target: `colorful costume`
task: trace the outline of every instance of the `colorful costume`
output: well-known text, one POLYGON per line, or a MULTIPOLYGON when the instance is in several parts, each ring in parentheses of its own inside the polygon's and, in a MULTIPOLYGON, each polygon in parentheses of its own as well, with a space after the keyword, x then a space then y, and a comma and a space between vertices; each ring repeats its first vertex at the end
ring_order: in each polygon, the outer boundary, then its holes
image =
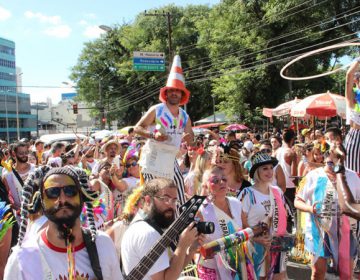
POLYGON ((179 105, 183 105, 187 103, 191 93, 186 89, 184 77, 182 72, 180 56, 176 55, 174 59, 170 73, 165 87, 161 88, 159 98, 163 103, 156 105, 156 112, 155 125, 149 129, 154 133, 158 131, 163 131, 169 138, 163 142, 159 142, 152 139, 149 139, 143 147, 139 163, 141 167, 143 178, 148 181, 156 177, 163 177, 173 179, 178 187, 178 196, 181 206, 185 201, 185 191, 184 181, 178 164, 176 160, 176 155, 179 150, 185 128, 188 121, 189 117, 185 111, 179 107, 179 111, 178 116, 175 116, 171 113, 166 104, 166 91, 169 89, 179 90, 183 92, 179 105))
MULTIPOLYGON (((226 250, 224 253, 218 253, 211 259, 205 260, 201 258, 198 267, 199 278, 206 280, 225 280, 240 279, 245 280, 256 279, 252 262, 251 254, 252 246, 248 241, 226 250)), ((207 200, 205 201, 199 210, 203 217, 204 221, 212 221, 215 225, 215 229, 214 233, 205 235, 205 243, 212 241, 235 232, 242 228, 241 215, 241 205, 237 199, 232 197, 227 198, 231 214, 233 218, 229 217, 225 212, 215 206, 211 201, 207 200)))
MULTIPOLYGON (((305 234, 305 249, 314 256, 314 263, 318 257, 327 258, 332 256, 336 268, 341 263, 348 265, 350 261, 349 256, 354 257, 356 253, 356 241, 351 232, 349 221, 349 217, 340 215, 337 192, 334 186, 335 182, 330 181, 323 168, 318 168, 306 174, 304 186, 299 191, 297 196, 309 205, 314 205, 316 202, 316 211, 320 215, 307 214, 305 234), (345 257, 348 263, 343 263, 345 257)), ((360 180, 355 173, 347 169, 345 175, 352 192, 356 200, 360 198, 360 180)))
MULTIPOLYGON (((247 214, 247 220, 250 227, 254 226, 261 222, 265 221, 267 218, 271 218, 270 230, 270 234, 277 237, 286 235, 287 217, 287 211, 284 205, 285 203, 284 197, 282 191, 277 187, 274 186, 270 188, 269 195, 264 194, 252 187, 245 188, 242 192, 239 197, 242 203, 242 211, 247 214)), ((254 256, 254 264, 257 277, 265 277, 275 273, 279 273, 286 271, 287 253, 285 252, 270 252, 271 258, 271 263, 269 264, 270 270, 267 272, 267 265, 265 261, 265 255, 267 254, 264 247, 258 243, 254 243, 255 251, 254 256)))

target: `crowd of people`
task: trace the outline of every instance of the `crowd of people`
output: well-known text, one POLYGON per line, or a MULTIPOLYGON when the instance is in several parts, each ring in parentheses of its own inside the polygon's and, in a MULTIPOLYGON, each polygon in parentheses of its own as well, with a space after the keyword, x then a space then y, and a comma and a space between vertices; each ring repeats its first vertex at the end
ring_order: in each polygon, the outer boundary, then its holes
MULTIPOLYGON (((352 278, 358 254, 357 221, 360 216, 360 192, 359 141, 354 144, 360 125, 355 117, 359 115, 355 107, 349 134, 333 125, 326 130, 306 129, 296 134, 291 128, 262 133, 255 131, 239 133, 232 131, 205 130, 200 134, 194 135, 190 118, 180 106, 188 102, 191 93, 185 87, 179 56, 175 56, 171 72, 166 86, 160 90, 160 103, 150 108, 126 136, 107 137, 99 141, 89 138, 71 143, 56 142, 50 146, 40 140, 20 141, 11 144, 1 141, 1 178, 0 185, 1 202, 9 206, 0 211, 0 279, 176 279, 190 277, 207 280, 224 279, 287 279, 287 263, 294 253, 296 233, 302 231, 304 243, 303 253, 309 258, 313 279, 324 279, 330 265, 343 280, 352 278), (201 246, 233 234, 248 232, 261 224, 266 224, 266 230, 241 242, 234 242, 208 259, 199 253, 201 246), (200 229, 202 223, 214 225, 211 231, 200 229), (195 207, 199 198, 201 204, 195 207)), ((355 66, 348 71, 348 99, 353 99, 353 81, 360 82, 354 75, 355 66)))

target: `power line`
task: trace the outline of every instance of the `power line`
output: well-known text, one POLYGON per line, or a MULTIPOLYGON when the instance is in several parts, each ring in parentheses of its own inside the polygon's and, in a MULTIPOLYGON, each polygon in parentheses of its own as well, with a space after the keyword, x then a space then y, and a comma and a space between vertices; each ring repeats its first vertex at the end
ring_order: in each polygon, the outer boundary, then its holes
MULTIPOLYGON (((300 54, 296 54, 289 57, 267 62, 262 64, 260 64, 252 63, 255 65, 250 66, 247 68, 242 68, 234 72, 226 73, 220 73, 216 72, 216 75, 195 79, 189 82, 191 84, 193 83, 205 81, 214 78, 222 76, 230 76, 238 74, 242 72, 254 69, 258 67, 272 65, 283 61, 287 61, 299 55, 300 54)), ((124 105, 119 108, 111 110, 109 111, 118 111, 142 101, 156 94, 158 94, 158 91, 148 93, 146 96, 141 97, 140 99, 134 100, 124 105)), ((312 47, 320 45, 331 42, 337 40, 341 38, 352 36, 358 32, 353 32, 355 33, 350 34, 334 39, 311 46, 310 47, 312 47)), ((268 58, 261 61, 265 61, 268 60, 273 58, 268 58)), ((354 41, 358 39, 353 39, 349 42, 354 41)), ((336 42, 339 43, 345 42, 343 41, 341 42, 336 42)), ((302 48, 304 49, 309 48, 309 47, 305 47, 307 48, 302 48)), ((276 57, 280 55, 275 56, 276 57)))
MULTIPOLYGON (((283 43, 267 48, 245 55, 238 57, 239 58, 249 58, 252 54, 256 54, 262 52, 272 49, 276 47, 281 46, 297 41, 301 40, 301 39, 309 37, 311 35, 307 35, 297 39, 283 43)), ((128 98, 137 94, 135 93, 143 92, 144 90, 153 88, 157 86, 160 82, 160 81, 166 79, 164 78, 160 80, 144 87, 138 89, 123 96, 121 97, 124 98, 128 98)), ((327 31, 334 30, 343 26, 351 22, 348 22, 342 25, 319 31, 315 34, 319 33, 320 34, 327 31)), ((186 74, 192 71, 198 70, 201 68, 199 67, 197 68, 192 69, 189 71, 184 71, 185 75, 186 74)), ((218 59, 220 58, 224 58, 227 56, 223 55, 222 57, 218 57, 218 59)), ((318 26, 323 24, 325 23, 320 23, 319 25, 315 25, 318 26)), ((219 64, 220 63, 216 63, 212 66, 219 64)), ((190 76, 188 79, 194 78, 190 76)), ((296 44, 295 46, 296 46, 300 44, 296 44)), ((295 47, 294 46, 290 46, 293 47, 295 47)))

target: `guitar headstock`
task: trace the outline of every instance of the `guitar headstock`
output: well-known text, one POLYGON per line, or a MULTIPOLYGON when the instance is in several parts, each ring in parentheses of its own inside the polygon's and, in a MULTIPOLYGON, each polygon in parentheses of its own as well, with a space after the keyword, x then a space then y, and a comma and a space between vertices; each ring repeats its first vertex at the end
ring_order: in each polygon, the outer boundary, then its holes
POLYGON ((183 213, 186 213, 186 217, 183 217, 188 220, 187 224, 189 224, 193 221, 195 217, 197 212, 202 204, 206 197, 207 196, 202 196, 194 195, 194 196, 190 198, 187 202, 182 205, 179 209, 181 216, 183 216, 183 213))

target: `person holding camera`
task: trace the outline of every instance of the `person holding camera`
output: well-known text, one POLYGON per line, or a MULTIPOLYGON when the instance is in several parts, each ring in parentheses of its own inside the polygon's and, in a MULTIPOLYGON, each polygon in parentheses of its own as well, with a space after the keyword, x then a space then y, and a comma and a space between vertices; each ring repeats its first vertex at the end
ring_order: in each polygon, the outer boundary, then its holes
MULTIPOLYGON (((303 187, 298 191, 295 202, 295 207, 301 211, 309 213, 306 223, 305 236, 305 250, 311 254, 312 260, 312 279, 325 279, 327 258, 333 258, 335 268, 337 268, 340 275, 340 279, 351 279, 353 270, 353 260, 357 253, 356 238, 352 229, 352 221, 348 219, 345 215, 341 215, 341 206, 343 202, 343 195, 338 195, 338 191, 342 191, 344 181, 347 183, 353 196, 358 200, 360 199, 360 180, 355 172, 343 167, 344 159, 339 162, 339 156, 345 157, 345 151, 338 149, 341 147, 341 143, 330 142, 329 150, 324 154, 324 160, 325 166, 313 170, 306 175, 303 187)), ((350 195, 346 192, 346 196, 350 195)))
MULTIPOLYGON (((203 178, 203 187, 207 189, 209 196, 203 203, 199 210, 198 216, 201 221, 214 223, 214 232, 210 234, 205 234, 205 243, 207 243, 233 233, 242 228, 241 214, 241 204, 239 200, 233 197, 226 197, 228 189, 227 182, 224 172, 219 166, 215 166, 210 169, 205 171, 203 178)), ((250 263, 250 258, 245 254, 246 248, 249 244, 240 244, 226 251, 226 258, 222 258, 220 254, 216 254, 212 259, 205 259, 201 258, 198 265, 198 275, 200 279, 213 280, 220 279, 224 280, 241 279, 255 279, 247 276, 254 275, 253 267, 245 264, 250 263), (222 264, 222 259, 227 259, 229 265, 232 269, 227 268, 227 265, 222 264), (239 257, 238 261, 236 258, 237 254, 239 257)))
MULTIPOLYGON (((177 187, 173 181, 165 178, 155 178, 145 183, 143 194, 143 209, 138 211, 132 222, 124 234, 121 244, 121 258, 123 266, 123 272, 127 275, 140 261, 160 238, 160 232, 168 228, 175 220, 176 207, 178 202, 177 193, 177 187)), ((164 251, 156 262, 151 267, 143 279, 160 280, 165 280, 177 279, 184 268, 191 260, 197 249, 199 244, 202 244, 203 235, 199 233, 193 221, 180 235, 177 246, 172 245, 164 251)))

